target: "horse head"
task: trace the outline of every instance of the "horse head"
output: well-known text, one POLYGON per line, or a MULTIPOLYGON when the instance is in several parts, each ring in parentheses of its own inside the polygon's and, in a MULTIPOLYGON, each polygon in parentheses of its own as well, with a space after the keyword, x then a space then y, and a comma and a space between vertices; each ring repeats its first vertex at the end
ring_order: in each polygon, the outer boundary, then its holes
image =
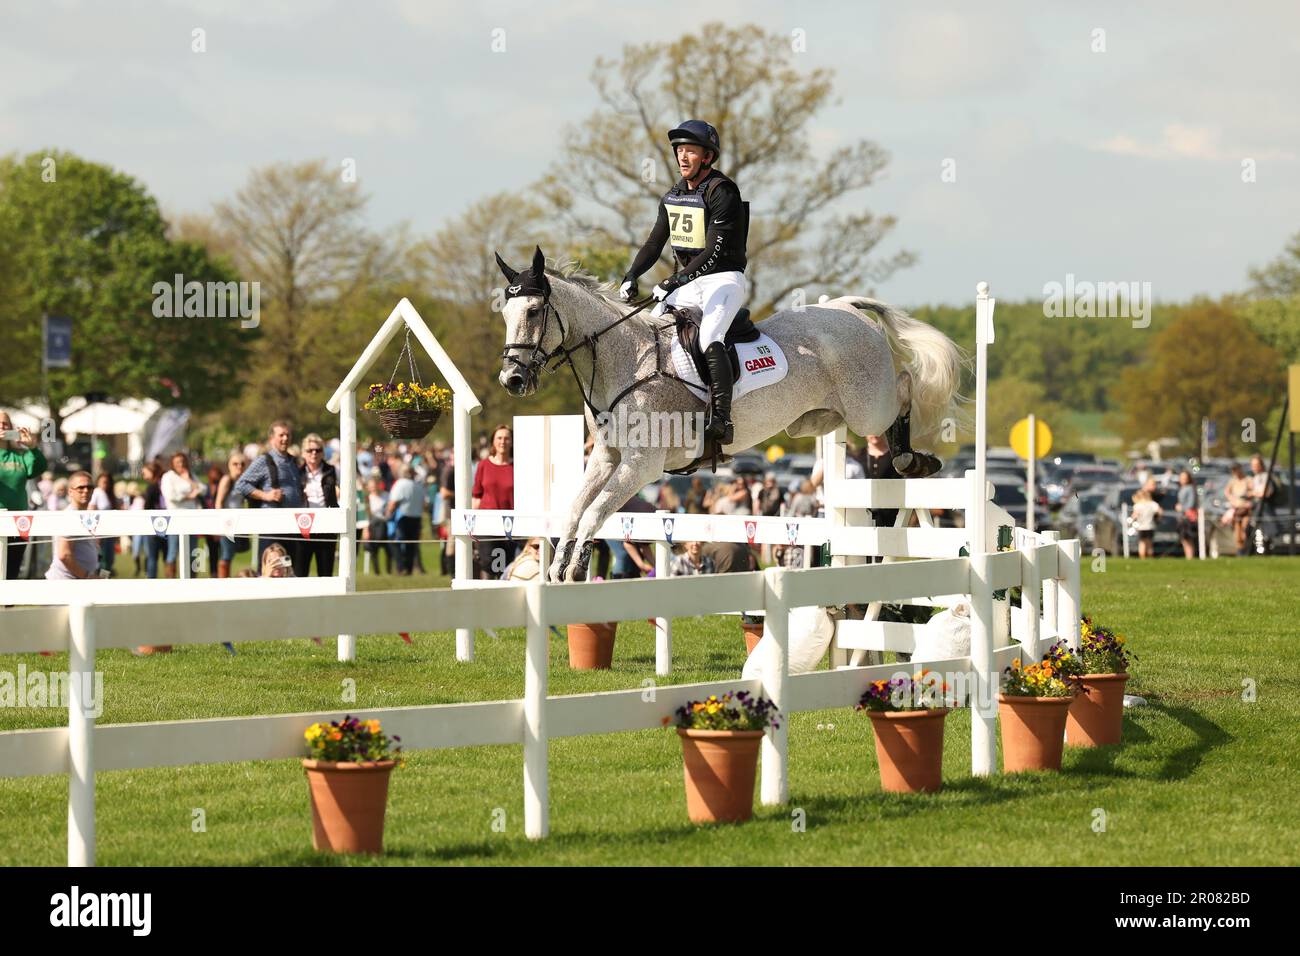
POLYGON ((545 272, 543 252, 537 246, 530 268, 522 272, 511 268, 498 253, 495 259, 507 281, 502 315, 506 326, 506 336, 499 382, 513 396, 532 395, 537 389, 540 370, 562 349, 565 336, 562 320, 551 304, 551 283, 545 272))

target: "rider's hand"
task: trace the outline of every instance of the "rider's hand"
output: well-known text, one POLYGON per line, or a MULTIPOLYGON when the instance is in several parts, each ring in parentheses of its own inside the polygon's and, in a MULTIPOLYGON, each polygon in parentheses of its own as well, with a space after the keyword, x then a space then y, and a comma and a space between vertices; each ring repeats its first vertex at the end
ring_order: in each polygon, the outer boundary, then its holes
POLYGON ((652 292, 653 298, 658 302, 664 301, 674 290, 666 287, 664 283, 655 286, 652 292))
POLYGON ((620 287, 619 295, 622 302, 629 302, 639 297, 639 290, 638 283, 636 278, 627 278, 620 287))

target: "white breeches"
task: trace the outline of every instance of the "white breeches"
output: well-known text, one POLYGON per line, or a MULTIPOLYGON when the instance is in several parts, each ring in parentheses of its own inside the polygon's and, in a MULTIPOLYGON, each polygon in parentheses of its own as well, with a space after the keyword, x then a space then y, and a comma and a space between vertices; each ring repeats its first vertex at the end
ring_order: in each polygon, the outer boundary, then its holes
POLYGON ((664 302, 656 305, 651 315, 659 316, 663 314, 663 305, 694 306, 701 308, 702 316, 700 344, 702 349, 715 342, 722 342, 747 294, 747 285, 744 273, 737 270, 702 276, 673 291, 664 302))

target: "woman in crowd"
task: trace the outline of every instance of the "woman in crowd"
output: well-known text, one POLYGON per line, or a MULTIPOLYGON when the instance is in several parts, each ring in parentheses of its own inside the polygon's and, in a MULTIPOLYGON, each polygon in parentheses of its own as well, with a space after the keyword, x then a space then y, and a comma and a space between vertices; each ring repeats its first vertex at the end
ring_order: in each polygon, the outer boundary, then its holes
POLYGON ((388 498, 378 477, 371 477, 366 482, 368 524, 363 530, 366 552, 370 559, 370 564, 374 573, 393 573, 396 562, 393 543, 388 541, 386 511, 388 498), (380 553, 384 556, 387 567, 386 571, 381 570, 379 557, 380 553))
MULTIPOLYGON (((479 461, 475 471, 472 489, 472 509, 514 510, 513 430, 503 424, 497 426, 492 433, 490 454, 479 461)), ((497 579, 513 560, 517 549, 516 545, 501 539, 481 539, 476 550, 477 578, 497 579)))
MULTIPOLYGON (((141 500, 141 509, 148 511, 164 510, 166 506, 160 484, 161 474, 156 464, 151 462, 142 467, 142 477, 145 484, 141 500)), ((145 563, 146 577, 153 579, 158 578, 158 566, 160 554, 165 554, 166 540, 156 533, 151 533, 144 540, 146 556, 145 563)))
MULTIPOLYGON (((212 506, 217 509, 242 507, 243 503, 242 498, 234 492, 235 486, 247 466, 247 459, 242 452, 236 452, 228 458, 226 473, 217 480, 212 506)), ((217 567, 217 577, 226 578, 231 576, 232 563, 236 554, 249 549, 248 539, 243 536, 237 536, 233 539, 229 536, 224 535, 219 538, 219 547, 217 567)))
MULTIPOLYGON (((205 491, 205 485, 190 472, 188 456, 182 452, 177 452, 172 456, 171 463, 172 469, 162 476, 161 483, 162 496, 169 510, 198 510, 201 506, 201 498, 205 491)), ((179 544, 179 535, 169 535, 167 537, 167 552, 166 557, 167 577, 176 578, 179 544)), ((190 556, 185 554, 184 559, 190 561, 190 556)))
MULTIPOLYGON (((111 475, 105 472, 99 475, 91 495, 90 509, 96 511, 114 511, 122 506, 115 492, 111 475)), ((112 575, 114 570, 117 536, 109 535, 99 539, 99 562, 101 567, 112 575)))

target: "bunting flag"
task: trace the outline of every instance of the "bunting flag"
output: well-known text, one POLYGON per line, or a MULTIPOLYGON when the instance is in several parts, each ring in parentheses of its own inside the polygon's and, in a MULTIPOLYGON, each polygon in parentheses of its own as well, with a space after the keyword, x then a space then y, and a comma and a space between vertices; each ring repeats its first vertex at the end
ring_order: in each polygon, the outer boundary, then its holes
POLYGON ((29 539, 32 525, 32 516, 27 514, 18 514, 13 518, 16 529, 21 539, 25 541, 29 539))
POLYGON ((797 543, 799 532, 799 523, 788 521, 786 525, 787 536, 789 545, 793 545, 797 543))
POLYGON ((223 646, 232 656, 236 656, 236 652, 234 648, 232 643, 228 642, 223 642, 223 646))
POLYGON ((169 515, 156 515, 151 520, 152 526, 155 534, 160 537, 166 536, 169 526, 171 518, 169 515))
POLYGON ((81 512, 80 519, 84 529, 90 534, 94 533, 100 521, 101 515, 99 512, 81 512))
POLYGON ((309 538, 314 522, 315 512, 301 512, 295 514, 296 525, 304 538, 309 538))
POLYGON ((470 513, 462 513, 465 532, 472 540, 476 542, 474 532, 475 523, 477 515, 470 513))
POLYGON ((751 520, 746 520, 744 524, 747 542, 752 547, 755 543, 757 525, 755 521, 751 520))
POLYGON ((403 641, 408 644, 412 644, 413 643, 410 636, 408 632, 398 632, 403 641))
POLYGON ((508 543, 511 543, 513 539, 513 517, 510 515, 505 515, 502 520, 504 532, 508 543))
POLYGON ((630 543, 634 522, 634 518, 625 515, 621 520, 623 539, 625 543, 630 543))
POLYGON ((671 517, 664 517, 662 520, 664 537, 669 546, 673 544, 674 519, 671 517))

